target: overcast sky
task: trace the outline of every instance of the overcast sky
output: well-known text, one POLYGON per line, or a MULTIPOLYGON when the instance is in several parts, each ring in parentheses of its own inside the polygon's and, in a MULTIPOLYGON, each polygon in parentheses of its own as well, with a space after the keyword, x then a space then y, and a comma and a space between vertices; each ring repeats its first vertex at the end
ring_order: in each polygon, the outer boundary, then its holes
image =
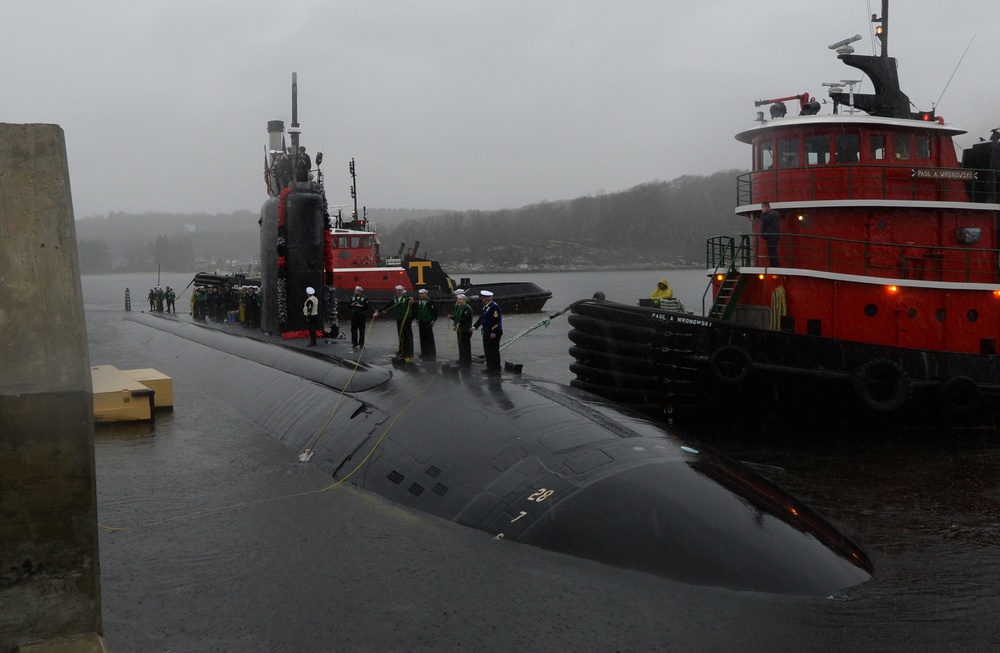
MULTIPOLYGON (((625 189, 646 182, 749 166, 749 151, 732 136, 753 124, 756 99, 808 92, 825 98, 824 82, 857 77, 859 72, 840 63, 827 45, 859 32, 866 38, 855 45, 857 53, 871 53, 870 15, 880 12, 880 0, 704 0, 696 3, 667 0, 307 0, 286 3, 249 0, 30 0, 0 0, 3 22, 0 122, 59 124, 65 130, 76 218, 116 211, 219 212, 258 208, 266 197, 262 174, 267 120, 290 120, 291 73, 297 72, 302 142, 313 155, 322 150, 330 203, 349 203, 348 160, 356 159, 360 204, 386 208, 496 209, 625 189)), ((967 147, 1000 123, 1000 7, 995 0, 897 0, 890 10, 890 54, 898 58, 901 86, 920 110, 933 107, 971 40, 973 44, 939 105, 939 116, 971 133, 959 141, 967 147)))

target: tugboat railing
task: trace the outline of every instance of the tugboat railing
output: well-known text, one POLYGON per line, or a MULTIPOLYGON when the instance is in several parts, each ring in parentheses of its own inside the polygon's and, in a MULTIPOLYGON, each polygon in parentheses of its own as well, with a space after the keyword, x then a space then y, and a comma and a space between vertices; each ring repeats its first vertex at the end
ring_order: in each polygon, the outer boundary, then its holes
MULTIPOLYGON (((911 243, 894 243, 856 240, 795 234, 782 234, 779 243, 780 267, 815 270, 827 272, 893 279, 996 284, 1000 283, 1000 250, 975 247, 949 247, 911 243)), ((751 242, 758 236, 741 234, 738 246, 734 237, 717 236, 707 240, 707 268, 718 272, 723 268, 731 269, 755 264, 761 268, 769 265, 766 249, 762 239, 754 249, 751 242)))
MULTIPOLYGON (((707 269, 713 269, 712 278, 724 268, 727 274, 737 272, 740 267, 751 265, 753 260, 752 235, 742 234, 739 238, 739 245, 736 244, 736 238, 729 236, 715 236, 708 239, 706 243, 707 250, 706 255, 707 269)), ((702 300, 702 315, 706 315, 706 305, 709 294, 713 286, 711 280, 703 293, 702 300)))
POLYGON ((824 164, 800 167, 776 168, 748 172, 737 176, 737 206, 743 206, 768 201, 773 202, 839 200, 888 200, 975 202, 997 202, 1000 197, 1000 174, 997 170, 962 168, 937 168, 918 165, 892 165, 824 164))

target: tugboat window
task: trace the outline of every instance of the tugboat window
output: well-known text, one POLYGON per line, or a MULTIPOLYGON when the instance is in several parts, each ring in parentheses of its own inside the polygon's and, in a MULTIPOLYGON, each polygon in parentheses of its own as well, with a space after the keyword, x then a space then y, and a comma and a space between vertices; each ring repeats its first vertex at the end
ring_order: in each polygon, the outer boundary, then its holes
POLYGON ((910 160, 910 140, 909 135, 895 135, 893 138, 894 158, 897 160, 910 160))
POLYGON ((947 315, 947 311, 943 308, 938 308, 935 314, 935 317, 937 321, 942 323, 946 321, 947 315))
POLYGON ((774 163, 772 145, 770 141, 760 143, 758 151, 757 169, 761 170, 765 170, 773 168, 774 163))
POLYGON ((830 140, 827 135, 806 137, 804 141, 804 145, 806 161, 808 165, 813 165, 826 164, 830 162, 830 140))
POLYGON ((915 141, 915 152, 917 160, 929 160, 931 157, 931 152, 930 137, 922 135, 920 136, 916 136, 915 141))
POLYGON ((978 311, 975 309, 970 309, 967 313, 967 318, 970 323, 977 321, 978 317, 978 311))
POLYGON ((873 160, 885 160, 885 135, 874 135, 869 137, 870 157, 873 160))
POLYGON ((907 317, 911 319, 915 318, 917 315, 917 310, 914 308, 909 308, 907 311, 907 317))
POLYGON ((878 312, 878 307, 874 304, 870 303, 865 306, 864 310, 864 314, 868 317, 875 317, 878 312))
POLYGON ((841 163, 855 163, 859 161, 860 155, 860 136, 857 134, 840 134, 835 137, 836 162, 841 163))
POLYGON ((799 165, 798 154, 798 143, 797 139, 778 139, 778 167, 796 167, 799 165))

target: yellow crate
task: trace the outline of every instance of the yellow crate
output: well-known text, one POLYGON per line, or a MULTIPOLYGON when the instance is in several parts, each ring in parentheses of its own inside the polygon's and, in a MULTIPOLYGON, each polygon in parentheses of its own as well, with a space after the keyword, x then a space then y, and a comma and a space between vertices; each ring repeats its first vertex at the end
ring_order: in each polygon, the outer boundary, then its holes
POLYGON ((155 391, 155 408, 159 409, 168 408, 173 409, 173 393, 172 378, 152 368, 123 370, 123 373, 155 391))
POLYGON ((109 364, 91 367, 94 403, 94 413, 95 421, 124 421, 143 420, 148 421, 152 419, 151 405, 149 394, 151 389, 109 364))

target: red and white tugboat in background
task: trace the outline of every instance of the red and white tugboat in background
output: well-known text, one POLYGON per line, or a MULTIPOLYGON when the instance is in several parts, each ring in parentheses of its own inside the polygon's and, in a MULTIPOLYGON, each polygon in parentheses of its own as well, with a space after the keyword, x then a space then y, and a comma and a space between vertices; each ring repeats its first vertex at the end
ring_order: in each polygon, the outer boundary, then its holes
POLYGON ((1000 336, 1000 252, 998 246, 1000 131, 964 152, 959 163, 953 138, 964 133, 930 111, 912 112, 909 99, 899 88, 896 61, 887 55, 888 0, 883 0, 881 17, 872 16, 881 45, 880 56, 854 55, 850 44, 861 36, 832 45, 841 60, 868 75, 876 92, 868 95, 831 87, 832 115, 818 115, 820 105, 807 94, 755 103, 770 106, 770 120, 758 111, 758 125, 735 136, 752 147, 752 171, 738 177, 736 214, 752 220, 753 234, 709 239, 712 304, 700 316, 646 306, 635 307, 594 300, 578 304, 571 315, 574 386, 623 402, 682 426, 723 425, 744 433, 823 425, 916 429, 995 429, 1000 411, 997 341, 1000 336), (776 261, 771 261, 761 230, 761 206, 767 202, 781 217, 776 261), (785 117, 784 100, 799 100, 799 116, 785 117))

